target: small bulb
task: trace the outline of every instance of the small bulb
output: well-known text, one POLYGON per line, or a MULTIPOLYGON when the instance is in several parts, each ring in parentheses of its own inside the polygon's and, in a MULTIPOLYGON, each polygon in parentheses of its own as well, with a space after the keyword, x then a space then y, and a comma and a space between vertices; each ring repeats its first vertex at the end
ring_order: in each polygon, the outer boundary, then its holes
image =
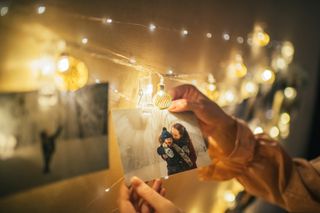
POLYGON ((39 6, 37 9, 37 13, 40 14, 44 14, 46 10, 46 7, 42 5, 43 6, 39 6))
POLYGON ((131 64, 135 64, 136 63, 136 59, 133 57, 132 56, 129 60, 129 61, 131 64))
POLYGON ((83 39, 82 37, 82 41, 81 39, 82 44, 87 44, 88 42, 88 38, 84 37, 83 39))
POLYGON ((230 35, 227 33, 223 33, 223 36, 222 36, 225 41, 231 40, 230 39, 230 35))
POLYGON ((110 188, 108 188, 104 190, 106 191, 104 192, 109 192, 110 190, 110 188))
POLYGON ((165 181, 166 180, 169 179, 169 176, 164 176, 165 181))
POLYGON ((152 32, 155 31, 156 27, 154 24, 150 24, 149 26, 149 30, 152 32))
POLYGON ((160 83, 158 85, 158 90, 156 94, 154 95, 153 100, 154 105, 158 107, 160 109, 164 109, 168 108, 171 104, 172 102, 172 98, 169 94, 165 92, 163 81, 164 80, 160 80, 160 83))
POLYGON ((174 74, 173 73, 173 70, 169 69, 167 73, 170 75, 174 74))
POLYGON ((296 97, 297 93, 295 88, 291 87, 287 87, 284 89, 284 93, 285 97, 291 100, 292 100, 296 97))
POLYGON ((235 95, 233 91, 231 90, 229 90, 225 92, 224 97, 227 103, 233 103, 235 100, 235 95))
POLYGON ((251 81, 245 81, 242 83, 241 92, 242 96, 245 98, 247 98, 252 97, 256 95, 258 91, 258 86, 255 82, 251 81))
POLYGON ((97 78, 95 81, 96 84, 99 84, 100 82, 99 78, 98 80, 97 78))
POLYGON ((286 113, 282 113, 280 116, 280 123, 284 125, 289 123, 290 121, 290 115, 289 114, 285 112, 286 113))
POLYGON ((284 57, 288 59, 292 59, 292 58, 294 54, 294 48, 292 43, 288 41, 284 42, 281 49, 281 53, 284 57))
POLYGON ((183 29, 181 32, 182 36, 186 36, 190 33, 185 29, 183 29))
POLYGON ((278 137, 280 132, 278 128, 279 127, 274 126, 272 127, 271 127, 269 131, 269 135, 273 138, 274 138, 278 137))
POLYGON ((64 56, 58 61, 57 65, 58 71, 62 72, 66 72, 69 68, 69 61, 68 57, 64 56))
POLYGON ((110 18, 103 18, 102 21, 103 24, 111 24, 112 23, 112 19, 110 18))
POLYGON ((211 33, 207 33, 206 36, 208 38, 212 38, 212 34, 211 33))
POLYGON ((224 194, 224 200, 229 203, 231 203, 235 201, 235 197, 234 193, 233 193, 230 191, 226 191, 224 194))
POLYGON ((4 16, 7 15, 7 14, 9 10, 10 9, 6 6, 2 7, 1 6, 0 12, 0 16, 4 16))
POLYGON ((239 36, 238 38, 237 36, 237 41, 239 44, 243 44, 244 42, 244 41, 243 37, 239 36))
POLYGON ((114 89, 114 92, 116 93, 120 92, 116 89, 114 89))
POLYGON ((216 86, 213 84, 209 84, 208 90, 209 89, 211 91, 215 91, 216 90, 216 86))
POLYGON ((265 69, 261 74, 261 80, 266 83, 271 84, 273 83, 275 79, 275 75, 274 72, 269 69, 265 69))
POLYGON ((253 133, 256 134, 262 134, 264 132, 262 127, 258 126, 254 129, 253 133))

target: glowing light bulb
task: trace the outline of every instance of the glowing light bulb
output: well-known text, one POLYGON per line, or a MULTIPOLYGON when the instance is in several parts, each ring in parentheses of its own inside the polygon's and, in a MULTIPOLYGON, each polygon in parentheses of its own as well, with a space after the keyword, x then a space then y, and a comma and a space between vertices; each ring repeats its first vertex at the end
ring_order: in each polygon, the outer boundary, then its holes
POLYGON ((245 98, 252 97, 256 95, 258 91, 258 85, 253 81, 251 81, 247 80, 242 83, 241 89, 241 93, 244 99, 245 98))
POLYGON ((288 65, 286 60, 282 57, 275 57, 272 61, 272 67, 277 70, 283 70, 287 69, 288 65))
POLYGON ((181 31, 182 36, 187 36, 189 34, 188 30, 184 29, 181 31))
POLYGON ((62 56, 64 57, 61 57, 60 61, 59 59, 57 65, 58 71, 62 72, 66 72, 69 68, 69 60, 67 56, 62 56))
POLYGON ((296 97, 297 93, 295 88, 291 87, 287 87, 284 89, 284 93, 285 97, 291 100, 292 100, 296 97))
POLYGON ((83 39, 82 37, 82 41, 81 39, 82 44, 87 44, 88 42, 88 38, 84 37, 83 39))
POLYGON ((291 61, 294 54, 294 48, 292 43, 288 41, 284 42, 281 49, 281 53, 287 60, 291 61))
POLYGON ((166 180, 169 179, 169 176, 164 176, 165 181, 166 180))
POLYGON ((40 14, 44 14, 46 10, 46 8, 43 4, 41 7, 40 5, 37 9, 37 13, 40 14))
POLYGON ((227 33, 223 33, 222 38, 226 41, 230 40, 230 35, 227 33))
POLYGON ((238 38, 237 36, 237 41, 239 44, 243 44, 244 42, 244 41, 243 37, 239 36, 238 38))
POLYGON ((165 92, 165 86, 163 82, 163 79, 161 79, 159 85, 158 83, 158 88, 157 92, 153 98, 153 102, 155 106, 156 106, 160 109, 164 109, 168 108, 171 104, 172 102, 172 98, 169 94, 165 92))
POLYGON ((84 62, 81 61, 71 56, 69 56, 63 55, 57 62, 57 66, 58 72, 56 72, 55 81, 57 87, 61 90, 74 91, 85 86, 88 80, 88 69, 84 62))
POLYGON ((261 74, 261 79, 263 83, 271 84, 273 83, 275 79, 275 75, 274 72, 269 69, 265 69, 261 74))
POLYGON ((224 194, 224 200, 229 203, 231 203, 235 201, 235 194, 230 191, 226 191, 224 194))
POLYGON ((133 57, 132 56, 129 60, 129 61, 131 64, 135 64, 136 63, 136 59, 133 57))
POLYGON ((150 24, 149 26, 149 30, 152 32, 156 30, 156 26, 154 24, 150 24))
POLYGON ((206 33, 206 37, 208 38, 212 38, 212 34, 210 33, 206 33))
POLYGON ((104 190, 106 191, 104 192, 109 192, 110 190, 110 188, 108 188, 104 190))
POLYGON ((236 54, 234 58, 232 63, 227 67, 228 75, 228 76, 232 78, 236 77, 240 78, 244 77, 247 73, 247 67, 243 64, 242 60, 243 62, 242 56, 240 54, 236 54))
POLYGON ((264 131, 262 127, 258 126, 254 129, 253 133, 256 134, 262 134, 264 131))
POLYGON ((216 90, 216 86, 213 84, 209 84, 208 89, 211 91, 215 91, 216 90))
POLYGON ((279 122, 282 124, 288 124, 290 121, 290 116, 286 111, 284 114, 283 112, 280 116, 279 122))
POLYGON ((173 70, 171 69, 169 69, 167 73, 170 75, 174 74, 173 73, 173 70))
POLYGON ((262 27, 260 26, 255 26, 253 36, 253 45, 263 47, 267 45, 270 41, 270 36, 265 32, 264 31, 262 27))
POLYGON ((114 21, 110 18, 103 18, 102 21, 103 24, 110 24, 114 21))
POLYGON ((100 82, 99 78, 98 80, 97 78, 95 81, 96 84, 99 84, 100 82))
POLYGON ((0 12, 0 16, 4 16, 7 15, 7 14, 9 10, 10 9, 6 6, 2 7, 1 6, 0 12))
POLYGON ((272 126, 269 131, 269 135, 273 138, 277 138, 279 135, 280 131, 279 131, 278 127, 274 126, 272 126))
POLYGON ((233 103, 235 100, 235 95, 233 91, 231 90, 227 90, 224 95, 224 97, 227 103, 233 103))

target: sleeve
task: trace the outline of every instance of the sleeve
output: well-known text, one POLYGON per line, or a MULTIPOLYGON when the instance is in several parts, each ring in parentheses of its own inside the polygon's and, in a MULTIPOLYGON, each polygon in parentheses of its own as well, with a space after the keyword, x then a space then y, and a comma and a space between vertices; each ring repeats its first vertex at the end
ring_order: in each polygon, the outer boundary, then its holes
POLYGON ((200 174, 203 179, 224 180, 235 178, 243 185, 248 192, 280 206, 291 212, 320 212, 320 157, 310 162, 303 159, 292 159, 283 149, 278 142, 272 140, 263 134, 258 135, 254 135, 243 121, 238 120, 237 129, 237 137, 234 149, 227 157, 219 148, 214 141, 209 141, 209 154, 212 160, 211 165, 200 170, 200 174))

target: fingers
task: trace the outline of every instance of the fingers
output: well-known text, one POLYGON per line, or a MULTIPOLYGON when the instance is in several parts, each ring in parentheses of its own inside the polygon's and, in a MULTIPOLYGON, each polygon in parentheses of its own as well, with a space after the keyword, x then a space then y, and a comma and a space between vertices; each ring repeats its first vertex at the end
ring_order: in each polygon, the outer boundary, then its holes
POLYGON ((126 184, 122 184, 120 190, 118 203, 119 209, 120 212, 122 213, 126 212, 130 213, 134 213, 136 212, 129 199, 130 199, 130 193, 129 189, 124 185, 126 184))
POLYGON ((173 99, 174 100, 187 98, 190 94, 199 93, 200 93, 197 89, 197 88, 192 85, 186 84, 185 84, 176 87, 170 90, 169 91, 169 92, 173 99))
MULTIPOLYGON (((135 177, 134 176, 131 180, 132 185, 139 196, 140 196, 150 204, 153 208, 157 210, 162 209, 169 205, 171 202, 162 197, 159 193, 155 191, 141 180, 139 178, 135 177)), ((158 184, 160 183, 156 183, 156 187, 158 187, 158 184)))

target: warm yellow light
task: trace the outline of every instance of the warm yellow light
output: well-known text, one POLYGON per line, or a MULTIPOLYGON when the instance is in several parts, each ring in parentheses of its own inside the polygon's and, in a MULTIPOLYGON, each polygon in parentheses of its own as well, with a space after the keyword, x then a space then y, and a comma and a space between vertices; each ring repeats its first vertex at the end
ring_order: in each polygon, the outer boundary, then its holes
POLYGON ((284 89, 284 93, 285 97, 291 100, 295 98, 297 94, 296 89, 292 87, 287 87, 284 89))
POLYGON ((261 26, 256 26, 254 30, 253 37, 253 44, 256 46, 264 47, 264 46, 268 45, 268 44, 270 41, 270 36, 265 32, 261 26))
POLYGON ((286 113, 282 113, 280 116, 280 123, 283 124, 288 124, 290 121, 290 115, 289 114, 285 112, 286 113))
POLYGON ((173 73, 173 70, 171 69, 169 69, 167 73, 170 75, 174 74, 173 73))
POLYGON ((1 6, 0 12, 0 16, 4 16, 7 15, 9 8, 6 6, 2 7, 1 6))
POLYGON ((244 99, 245 98, 252 97, 256 95, 258 91, 258 85, 253 81, 245 81, 242 83, 241 92, 241 93, 244 99))
POLYGON ((259 126, 258 126, 254 129, 253 133, 256 134, 260 134, 264 132, 263 128, 259 126))
POLYGON ((62 90, 74 91, 86 85, 86 84, 88 80, 88 69, 85 64, 81 61, 73 57, 69 56, 62 56, 62 58, 58 60, 58 72, 56 72, 56 76, 55 79, 57 87, 62 90))
POLYGON ((272 126, 269 131, 269 135, 273 138, 277 138, 279 135, 280 131, 279 131, 278 127, 274 126, 272 126))
POLYGON ((273 83, 275 79, 275 75, 274 72, 269 69, 265 69, 261 74, 261 79, 264 83, 271 84, 273 83))
POLYGON ((37 9, 37 13, 40 14, 44 14, 46 10, 46 7, 42 5, 43 6, 39 6, 37 9))
POLYGON ((230 40, 230 35, 227 33, 223 33, 222 38, 226 41, 230 40))
POLYGON ((207 33, 206 36, 208 38, 212 38, 212 34, 211 33, 207 33))
POLYGON ((104 190, 106 191, 104 192, 109 192, 110 190, 110 188, 108 188, 104 190))
POLYGON ((149 30, 152 32, 156 30, 156 26, 154 24, 150 24, 149 26, 149 30))
POLYGON ((83 39, 82 37, 82 41, 81 39, 82 44, 87 44, 88 42, 88 38, 84 37, 83 39))
POLYGON ((235 194, 230 191, 226 191, 224 194, 224 200, 229 203, 231 203, 235 201, 235 194))
POLYGON ((239 44, 243 44, 244 42, 244 41, 243 37, 239 36, 238 38, 237 36, 237 41, 239 44))
POLYGON ((281 57, 277 57, 272 60, 272 64, 275 69, 285 70, 288 66, 288 65, 285 59, 281 57))
POLYGON ((181 31, 182 36, 187 36, 189 34, 188 30, 184 29, 181 31))
POLYGON ((234 102, 236 97, 235 96, 234 92, 231 90, 227 90, 224 95, 224 97, 227 103, 233 103, 234 102))
POLYGON ((69 60, 67 56, 64 56, 60 58, 57 63, 57 67, 59 72, 64 72, 68 70, 69 68, 69 60))
POLYGON ((217 87, 213 84, 209 84, 208 88, 210 91, 214 91, 216 88, 217 87))
MULTIPOLYGON (((153 100, 154 105, 158 107, 160 109, 164 109, 168 108, 171 104, 172 100, 172 98, 169 94, 165 92, 164 88, 164 84, 161 82, 158 86, 158 90, 156 94, 154 95, 153 100)), ((161 81, 163 81, 162 79, 161 81)))
POLYGON ((287 41, 285 42, 284 42, 281 49, 281 53, 287 60, 291 61, 292 58, 294 54, 294 48, 292 43, 288 41, 287 41))

